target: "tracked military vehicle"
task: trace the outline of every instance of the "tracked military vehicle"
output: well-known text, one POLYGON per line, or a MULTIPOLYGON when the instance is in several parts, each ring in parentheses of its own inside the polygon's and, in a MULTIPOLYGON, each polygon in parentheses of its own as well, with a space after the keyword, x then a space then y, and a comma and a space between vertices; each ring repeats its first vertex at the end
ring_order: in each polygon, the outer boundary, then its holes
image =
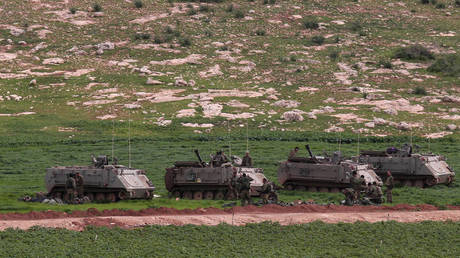
POLYGON ((359 161, 367 163, 373 166, 375 172, 383 178, 386 178, 387 171, 390 171, 396 183, 400 183, 406 186, 429 187, 438 184, 449 184, 454 180, 455 174, 446 162, 444 157, 440 155, 412 153, 412 146, 406 144, 400 149, 390 147, 383 151, 360 151, 359 161))
POLYGON ((221 164, 217 164, 212 161, 208 163, 204 162, 199 154, 198 150, 194 150, 199 161, 178 161, 174 163, 174 166, 166 169, 165 180, 165 185, 171 196, 181 198, 198 200, 205 199, 209 200, 216 199, 231 199, 235 198, 234 193, 231 188, 231 183, 234 173, 236 173, 236 178, 240 177, 244 173, 252 179, 250 189, 250 196, 259 196, 262 189, 263 179, 266 178, 261 168, 240 167, 238 161, 242 161, 237 157, 232 157, 232 161, 221 164))
POLYGON ((93 156, 93 164, 89 166, 59 166, 48 168, 45 177, 45 183, 49 196, 53 197, 62 198, 65 193, 65 185, 69 175, 78 173, 83 177, 84 195, 88 197, 91 201, 108 201, 113 202, 118 200, 135 199, 151 199, 155 188, 142 170, 130 168, 121 165, 113 164, 109 165, 107 156, 100 156, 96 158, 93 156))
POLYGON ((350 181, 352 177, 353 171, 357 171, 358 176, 364 176, 366 184, 375 182, 379 185, 382 185, 382 181, 370 167, 366 164, 361 164, 348 160, 343 160, 339 152, 335 152, 332 158, 324 157, 317 157, 313 155, 308 145, 305 145, 310 157, 296 157, 280 163, 278 171, 278 179, 280 184, 287 190, 302 190, 326 192, 338 192, 342 189, 350 187, 350 181))

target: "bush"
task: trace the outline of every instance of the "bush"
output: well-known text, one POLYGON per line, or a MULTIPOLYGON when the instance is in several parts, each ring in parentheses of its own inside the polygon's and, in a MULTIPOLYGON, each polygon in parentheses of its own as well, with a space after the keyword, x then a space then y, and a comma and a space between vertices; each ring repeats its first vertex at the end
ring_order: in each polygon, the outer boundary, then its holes
POLYGON ((257 29, 255 33, 256 33, 257 36, 265 36, 266 35, 266 31, 263 29, 257 29))
POLYGON ((72 6, 69 10, 69 11, 71 14, 75 14, 77 12, 77 8, 73 7, 72 6))
POLYGON ((98 3, 94 3, 92 9, 93 12, 101 12, 102 10, 102 6, 98 3))
POLYGON ((430 0, 430 3, 433 5, 437 4, 437 0, 430 0))
POLYGON ((446 7, 444 3, 438 3, 436 6, 437 9, 444 9, 446 7))
POLYGON ((430 0, 420 0, 420 3, 423 4, 429 4, 430 0))
POLYGON ((324 43, 325 39, 323 36, 319 35, 320 36, 314 36, 311 38, 311 42, 317 45, 322 45, 324 43))
POLYGON ((202 12, 209 12, 211 10, 208 5, 200 5, 199 7, 199 11, 202 12))
POLYGON ((413 94, 420 95, 427 95, 427 93, 424 87, 418 86, 413 90, 413 94))
POLYGON ((173 28, 170 26, 166 26, 164 30, 165 33, 168 34, 173 34, 174 32, 173 28))
POLYGON ((303 26, 307 29, 318 29, 319 27, 319 25, 316 19, 311 17, 306 19, 303 22, 303 26))
POLYGON ((138 0, 134 1, 134 6, 137 8, 142 8, 144 5, 142 1, 141 0, 138 0))
POLYGON ((360 22, 356 21, 353 22, 349 24, 351 25, 349 27, 351 31, 356 32, 361 31, 363 28, 360 22))
POLYGON ((434 72, 443 73, 449 76, 460 76, 460 55, 451 54, 436 59, 436 60, 427 70, 430 72, 434 72))
POLYGON ((409 60, 423 60, 434 59, 433 55, 429 50, 424 47, 420 45, 414 45, 407 47, 403 47, 396 50, 394 57, 409 60))
POLYGON ((289 60, 292 62, 296 62, 297 61, 297 57, 293 55, 289 57, 289 60))
POLYGON ((146 33, 139 33, 135 35, 135 40, 147 40, 151 38, 151 35, 146 33))
POLYGON ((245 17, 245 13, 244 15, 243 11, 239 10, 238 9, 235 13, 234 17, 238 19, 244 18, 245 17))
POLYGON ((229 13, 234 11, 234 6, 235 5, 231 4, 227 6, 226 11, 226 12, 230 12, 229 13))
POLYGON ((179 39, 179 43, 182 47, 186 47, 191 46, 192 43, 190 39, 188 38, 181 38, 179 39))
POLYGON ((460 0, 455 0, 455 4, 458 6, 460 6, 460 0))
POLYGON ((193 7, 187 11, 187 15, 192 16, 197 14, 197 12, 193 7))
POLYGON ((392 63, 388 60, 380 60, 378 63, 378 67, 382 67, 388 69, 392 69, 392 63))
POLYGON ((337 60, 340 54, 338 50, 334 50, 330 52, 328 56, 329 56, 330 59, 335 61, 336 60, 337 60))

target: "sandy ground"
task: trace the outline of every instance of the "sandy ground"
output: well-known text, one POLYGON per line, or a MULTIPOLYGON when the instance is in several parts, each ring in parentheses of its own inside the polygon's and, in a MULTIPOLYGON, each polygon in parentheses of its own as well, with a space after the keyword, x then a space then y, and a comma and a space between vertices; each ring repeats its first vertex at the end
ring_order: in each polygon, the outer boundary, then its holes
POLYGON ((184 225, 188 224, 201 225, 217 225, 221 223, 226 223, 232 225, 244 225, 248 223, 258 223, 266 221, 278 222, 282 225, 286 225, 307 223, 319 220, 328 223, 340 223, 338 222, 352 223, 358 221, 377 222, 391 220, 401 222, 418 222, 430 220, 433 221, 460 221, 460 210, 437 210, 435 211, 386 211, 364 212, 346 212, 306 213, 246 213, 224 214, 179 215, 128 216, 87 217, 69 218, 47 219, 15 220, 0 220, 0 230, 4 230, 8 228, 17 228, 25 230, 33 226, 60 228, 79 231, 84 230, 87 225, 98 226, 129 228, 134 228, 149 225, 184 225))

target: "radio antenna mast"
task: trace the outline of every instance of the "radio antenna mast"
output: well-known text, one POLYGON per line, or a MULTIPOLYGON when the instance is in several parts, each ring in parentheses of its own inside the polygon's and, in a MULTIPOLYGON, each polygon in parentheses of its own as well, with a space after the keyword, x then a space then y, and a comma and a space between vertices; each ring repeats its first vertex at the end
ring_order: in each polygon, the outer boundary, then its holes
POLYGON ((230 158, 231 156, 231 146, 230 131, 231 133, 230 128, 230 120, 227 120, 228 133, 228 137, 229 153, 230 158))
POLYGON ((338 150, 340 153, 341 143, 341 132, 339 132, 338 146, 338 150))
POLYGON ((357 157, 359 157, 360 143, 360 131, 358 131, 358 135, 357 150, 357 157))
POLYGON ((129 161, 128 165, 129 163, 129 168, 131 168, 131 145, 130 141, 131 133, 131 111, 129 111, 129 115, 128 124, 129 128, 128 141, 128 149, 129 161))
POLYGON ((250 151, 249 150, 248 145, 248 122, 246 119, 246 152, 250 151))
POLYGON ((112 157, 111 155, 112 159, 112 164, 114 161, 114 125, 115 115, 114 117, 113 113, 114 115, 113 108, 112 106, 112 157))

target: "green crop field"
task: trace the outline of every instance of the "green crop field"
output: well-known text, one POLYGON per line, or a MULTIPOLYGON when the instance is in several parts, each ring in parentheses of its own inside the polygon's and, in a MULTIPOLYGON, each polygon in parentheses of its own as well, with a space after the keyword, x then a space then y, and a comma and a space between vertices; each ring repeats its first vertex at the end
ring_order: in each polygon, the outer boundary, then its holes
POLYGON ((222 224, 217 226, 150 226, 132 230, 97 228, 90 228, 82 232, 76 232, 60 229, 45 229, 36 227, 26 231, 9 229, 0 233, 0 256, 5 257, 166 257, 457 257, 460 251, 460 224, 456 222, 397 223, 392 221, 379 223, 327 224, 320 222, 299 225, 285 226, 270 223, 254 224, 239 227, 222 224))
MULTIPOLYGON (((132 166, 146 170, 146 174, 156 187, 155 193, 162 197, 149 201, 142 200, 103 204, 67 205, 57 206, 35 203, 27 203, 17 200, 23 196, 45 190, 44 181, 45 168, 57 165, 81 165, 90 164, 90 154, 111 154, 112 139, 78 139, 59 141, 47 140, 28 142, 18 138, 16 142, 12 140, 0 148, 0 212, 43 210, 57 210, 66 211, 86 209, 92 207, 100 209, 138 209, 163 206, 176 208, 221 207, 227 201, 197 201, 169 199, 164 183, 165 168, 171 166, 175 160, 196 160, 193 149, 199 149, 204 159, 218 148, 223 148, 229 154, 230 148, 233 155, 243 155, 247 143, 253 157, 255 166, 263 168, 269 180, 277 182, 277 168, 280 161, 285 160, 290 150, 296 146, 303 146, 308 141, 314 153, 321 154, 325 151, 329 152, 340 149, 346 157, 354 155, 358 152, 358 141, 351 135, 340 135, 324 134, 320 135, 304 134, 275 134, 255 135, 248 142, 236 135, 230 138, 226 136, 216 137, 169 138, 134 138, 131 145, 132 151, 132 166), (342 139, 340 147, 336 139, 342 139)), ((458 180, 449 186, 440 185, 430 188, 401 187, 394 190, 394 204, 402 203, 417 204, 427 203, 443 207, 447 205, 460 205, 460 184, 458 180)), ((429 143, 419 138, 413 138, 414 144, 419 144, 424 151, 431 151, 445 155, 451 167, 457 172, 460 167, 460 146, 448 138, 429 143)), ((297 191, 280 191, 280 200, 291 201, 299 199, 306 200, 312 199, 319 203, 339 203, 344 197, 339 193, 316 193, 297 191)), ((359 149, 383 149, 389 146, 398 146, 411 139, 406 137, 398 137, 389 142, 381 142, 382 138, 360 138, 359 149)), ((120 164, 128 164, 128 142, 126 138, 118 138, 114 143, 114 153, 119 159, 120 164)), ((299 155, 308 155, 303 148, 299 155)), ((386 141, 391 138, 383 138, 386 141)))

